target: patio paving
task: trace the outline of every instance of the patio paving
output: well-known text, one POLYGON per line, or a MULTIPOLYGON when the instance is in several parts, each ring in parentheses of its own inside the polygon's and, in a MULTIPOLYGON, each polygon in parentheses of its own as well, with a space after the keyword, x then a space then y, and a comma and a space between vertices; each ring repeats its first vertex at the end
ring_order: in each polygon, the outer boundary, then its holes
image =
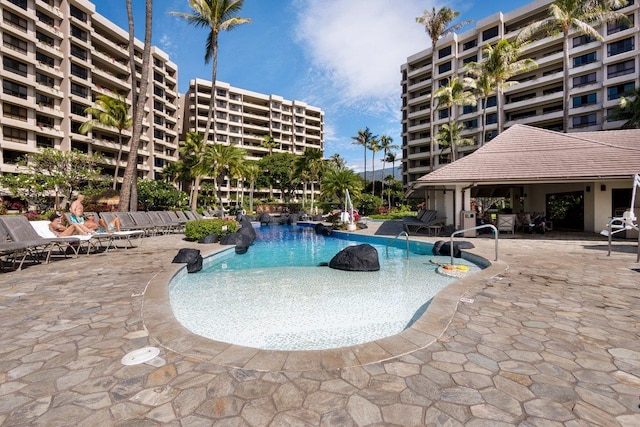
MULTIPOLYGON (((170 263, 179 248, 204 246, 182 241, 179 235, 144 238, 137 248, 62 260, 0 275, 0 425, 162 426, 459 426, 640 426, 640 264, 635 263, 636 242, 616 242, 612 256, 608 258, 605 239, 596 235, 551 233, 542 236, 518 236, 499 240, 500 261, 480 276, 466 278, 450 287, 428 310, 424 328, 344 352, 261 352, 195 337, 176 325, 162 299, 167 279, 178 266, 170 263), (147 346, 160 347, 160 355, 147 363, 125 367, 120 360, 128 352, 147 346)), ((476 238, 471 252, 494 260, 494 239, 476 238)), ((375 234, 380 223, 372 223, 362 233, 375 234)), ((418 237, 432 242, 441 238, 418 237)))

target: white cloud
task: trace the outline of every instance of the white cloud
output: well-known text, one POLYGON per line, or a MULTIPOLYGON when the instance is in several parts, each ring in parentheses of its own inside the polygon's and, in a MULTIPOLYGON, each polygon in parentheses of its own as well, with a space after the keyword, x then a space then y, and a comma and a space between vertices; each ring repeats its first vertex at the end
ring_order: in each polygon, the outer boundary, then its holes
POLYGON ((422 0, 391 1, 387 0, 298 0, 298 24, 296 28, 297 41, 311 61, 312 67, 308 81, 309 89, 325 98, 333 98, 342 105, 386 116, 390 115, 399 116, 400 88, 400 66, 405 63, 408 56, 428 47, 430 43, 421 26, 414 21, 429 6, 422 0))

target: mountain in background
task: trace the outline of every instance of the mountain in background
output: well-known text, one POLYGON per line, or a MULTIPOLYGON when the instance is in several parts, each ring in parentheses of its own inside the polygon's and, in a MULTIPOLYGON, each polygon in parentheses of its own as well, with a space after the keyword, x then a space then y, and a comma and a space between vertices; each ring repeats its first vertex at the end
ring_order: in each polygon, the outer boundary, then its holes
MULTIPOLYGON (((384 176, 391 175, 393 172, 394 179, 398 180, 402 180, 402 166, 397 166, 393 171, 390 165, 384 169, 384 176)), ((380 181, 383 177, 383 169, 376 169, 375 174, 375 180, 380 181)), ((369 168, 366 173, 367 174, 366 179, 370 181, 372 180, 372 176, 374 175, 369 168)), ((359 172, 358 175, 364 178, 364 172, 359 172)))

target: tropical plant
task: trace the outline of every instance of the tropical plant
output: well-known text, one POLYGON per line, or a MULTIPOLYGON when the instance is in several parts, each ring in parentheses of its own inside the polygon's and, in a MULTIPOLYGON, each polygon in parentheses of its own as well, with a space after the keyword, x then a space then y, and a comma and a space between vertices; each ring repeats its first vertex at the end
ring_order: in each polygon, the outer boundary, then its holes
POLYGON ((225 177, 230 178, 240 176, 242 165, 246 156, 246 151, 239 147, 216 144, 214 145, 208 145, 205 157, 205 163, 208 171, 207 175, 212 176, 216 184, 216 192, 220 208, 223 209, 222 200, 222 188, 224 183, 225 177))
POLYGON ((346 163, 345 159, 341 157, 339 153, 335 153, 329 157, 329 159, 330 165, 338 169, 342 169, 346 168, 346 163))
POLYGON ((223 219, 201 219, 199 220, 188 221, 185 225, 185 236, 187 240, 196 241, 203 237, 214 234, 221 237, 231 233, 237 232, 239 228, 239 224, 235 220, 223 219))
POLYGON ((188 168, 191 181, 189 198, 191 210, 197 210, 197 205, 201 179, 209 174, 210 169, 206 161, 208 147, 204 140, 203 136, 195 131, 191 131, 186 134, 185 140, 180 142, 179 148, 179 152, 183 158, 186 167, 188 168))
POLYGON ((270 135, 265 135, 264 134, 263 139, 260 143, 260 146, 267 149, 269 155, 273 154, 273 149, 278 145, 275 141, 274 137, 270 135))
POLYGON ((334 197, 337 198, 341 206, 344 206, 345 202, 345 190, 349 190, 350 196, 355 199, 360 197, 363 187, 363 179, 356 174, 352 169, 339 169, 329 169, 324 175, 321 187, 324 197, 330 199, 334 197))
POLYGON ((138 80, 135 50, 135 40, 134 21, 131 0, 126 0, 126 6, 128 19, 129 35, 128 43, 129 67, 132 85, 131 89, 132 97, 135 101, 133 105, 133 120, 132 135, 130 142, 129 153, 121 187, 119 209, 121 211, 137 211, 137 155, 143 128, 144 108, 147 101, 147 96, 136 96, 136 94, 147 94, 149 71, 152 29, 152 0, 146 0, 145 7, 145 33, 143 46, 141 70, 139 71, 142 79, 138 80))
POLYGON ((366 154, 368 149, 370 149, 371 144, 373 140, 377 139, 377 135, 374 136, 371 132, 367 126, 364 130, 357 130, 358 136, 351 136, 354 141, 352 144, 359 145, 363 146, 364 150, 364 180, 366 184, 367 163, 366 158, 367 158, 366 154))
MULTIPOLYGON (((432 43, 432 53, 435 58, 435 52, 437 41, 442 37, 461 28, 466 25, 472 22, 468 20, 450 26, 451 22, 461 14, 448 7, 444 6, 437 10, 433 6, 431 11, 425 10, 422 16, 416 18, 416 22, 423 25, 432 43)), ((431 91, 432 93, 430 109, 430 137, 431 141, 430 152, 430 171, 434 170, 435 151, 434 124, 434 114, 435 104, 433 94, 435 90, 436 61, 432 61, 431 73, 432 87, 431 91)))
POLYGON ((463 137, 460 135, 465 128, 462 124, 454 120, 442 125, 436 136, 436 140, 443 150, 448 147, 451 147, 452 161, 456 161, 453 153, 457 151, 456 147, 464 145, 473 145, 474 141, 473 138, 463 137))
POLYGON ((106 95, 99 95, 96 100, 95 105, 86 108, 84 113, 89 114, 93 117, 81 125, 79 129, 80 133, 86 134, 96 126, 103 126, 116 128, 118 132, 118 150, 113 181, 113 189, 116 190, 119 173, 119 167, 122 155, 122 131, 131 128, 133 122, 132 117, 128 115, 129 107, 125 98, 121 96, 113 97, 106 95))
MULTIPOLYGON (((475 97, 464 82, 455 77, 448 78, 448 84, 439 88, 434 95, 437 100, 439 108, 442 104, 448 108, 448 124, 447 129, 450 133, 449 140, 454 142, 450 144, 451 152, 451 160, 453 163, 456 159, 456 149, 457 145, 453 136, 454 106, 475 106, 477 102, 475 97)), ((436 138, 438 139, 439 134, 436 138)))
POLYGON ((258 177, 261 173, 261 170, 257 162, 253 161, 247 161, 243 168, 243 173, 245 178, 249 180, 250 187, 249 190, 249 211, 253 212, 254 193, 255 189, 255 183, 258 177))
POLYGON ((465 81, 480 102, 482 110, 481 121, 482 121, 481 130, 481 136, 478 145, 480 146, 484 145, 486 134, 486 112, 488 99, 491 94, 496 91, 496 87, 495 82, 486 70, 485 71, 486 62, 480 63, 473 62, 467 65, 469 73, 474 76, 474 78, 466 77, 465 81))
POLYGON ((143 210, 172 210, 186 206, 187 196, 184 192, 178 190, 169 183, 164 181, 139 179, 138 186, 138 197, 140 205, 143 210))
POLYGON ((311 185, 311 197, 310 212, 313 212, 315 203, 315 183, 320 181, 321 175, 325 168, 325 163, 323 159, 323 154, 322 150, 315 148, 307 148, 302 156, 299 156, 297 163, 297 170, 301 177, 307 172, 308 178, 311 185))
POLYGON ((383 157, 382 161, 383 165, 382 172, 383 179, 382 180, 382 191, 384 192, 385 181, 384 177, 386 176, 385 174, 387 159, 388 154, 394 149, 399 149, 399 145, 393 144, 393 138, 386 135, 382 135, 379 139, 379 143, 381 148, 383 152, 383 157))
POLYGON ((570 51, 569 39, 578 35, 586 35, 600 41, 604 40, 597 29, 603 24, 611 21, 630 22, 624 14, 615 10, 627 4, 626 0, 554 0, 550 5, 548 11, 548 17, 540 21, 536 21, 522 30, 516 39, 520 41, 540 38, 553 35, 562 34, 563 40, 564 63, 563 70, 563 126, 564 132, 568 132, 569 124, 569 110, 570 102, 569 87, 570 51))
POLYGON ((625 122, 622 126, 623 129, 640 129, 640 88, 636 88, 629 93, 619 99, 619 103, 614 107, 611 113, 607 118, 609 120, 625 120, 625 122))
POLYGON ((276 153, 270 156, 267 156, 259 160, 259 165, 263 172, 262 178, 265 183, 272 187, 279 189, 283 201, 288 202, 291 196, 298 187, 300 181, 295 168, 291 166, 294 165, 298 156, 288 152, 276 153))
POLYGON ((242 24, 251 22, 250 19, 237 16, 242 9, 244 0, 188 0, 189 5, 192 13, 176 12, 169 12, 184 19, 189 23, 199 28, 208 28, 209 32, 206 40, 205 51, 205 63, 212 62, 211 89, 208 117, 206 124, 204 136, 205 141, 211 140, 216 141, 215 126, 212 127, 215 106, 218 51, 219 36, 222 31, 229 31, 242 24), (213 133, 213 138, 209 138, 210 133, 213 133))

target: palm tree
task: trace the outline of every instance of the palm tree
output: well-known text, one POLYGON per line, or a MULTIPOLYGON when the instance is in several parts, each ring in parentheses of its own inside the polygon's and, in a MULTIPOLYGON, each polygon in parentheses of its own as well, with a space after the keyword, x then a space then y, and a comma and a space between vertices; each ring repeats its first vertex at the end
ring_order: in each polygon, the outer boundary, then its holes
POLYGON ((113 97, 106 95, 99 95, 96 100, 96 105, 85 109, 85 113, 91 115, 92 119, 85 122, 80 126, 79 131, 85 135, 96 126, 104 126, 116 128, 118 131, 118 151, 115 168, 113 183, 113 189, 116 190, 122 151, 122 134, 123 130, 131 128, 133 121, 132 117, 128 115, 129 106, 123 96, 113 97))
POLYGON ((549 16, 543 20, 535 22, 522 30, 516 38, 520 41, 533 38, 544 37, 561 33, 563 37, 564 64, 563 71, 563 124, 564 132, 568 132, 569 124, 569 109, 570 105, 569 86, 570 52, 569 39, 578 35, 586 35, 602 42, 603 38, 597 30, 602 24, 613 21, 629 22, 628 18, 622 13, 614 10, 626 4, 626 0, 554 0, 548 8, 549 16))
POLYGON ((640 129, 640 88, 636 88, 626 95, 621 97, 618 104, 613 109, 612 114, 609 115, 608 119, 615 120, 627 120, 622 126, 623 129, 640 129))
POLYGON ((366 184, 366 153, 370 146, 372 140, 377 139, 377 137, 372 134, 368 127, 366 127, 365 130, 357 130, 358 135, 350 137, 355 141, 351 144, 360 145, 364 147, 364 180, 366 184))
POLYGON ((212 130, 214 144, 216 140, 215 136, 215 126, 212 127, 215 104, 218 48, 218 41, 220 32, 225 31, 229 31, 242 24, 251 22, 251 19, 238 17, 237 15, 242 9, 244 0, 187 0, 193 13, 173 12, 169 13, 186 19, 188 23, 198 27, 204 27, 209 29, 209 33, 207 37, 205 49, 205 63, 212 61, 211 90, 208 117, 204 135, 205 142, 209 140, 209 134, 212 130))
MULTIPOLYGON (((472 21, 464 21, 451 26, 449 25, 460 13, 449 8, 443 5, 437 12, 434 6, 431 11, 425 10, 422 16, 416 18, 416 22, 423 25, 432 42, 432 51, 434 58, 437 41, 442 37, 463 27, 472 21)), ((430 109, 430 170, 434 171, 434 161, 435 157, 434 152, 435 148, 434 127, 434 112, 435 106, 433 93, 435 92, 436 61, 432 61, 431 73, 432 87, 432 93, 430 109)))
POLYGON ((480 147, 484 144, 486 136, 486 116, 487 102, 489 97, 496 89, 495 83, 491 76, 486 72, 485 68, 486 62, 480 63, 473 62, 473 63, 468 64, 468 72, 475 78, 465 77, 464 81, 472 90, 478 100, 481 100, 482 116, 481 136, 478 145, 480 147))
POLYGON ((375 153, 381 150, 381 146, 380 146, 378 138, 376 137, 376 138, 371 140, 370 143, 369 148, 372 152, 372 195, 375 196, 375 180, 376 182, 375 173, 375 153))
POLYGON ((247 161, 247 164, 245 164, 243 170, 245 179, 248 179, 250 184, 249 193, 249 211, 253 213, 253 204, 254 198, 255 182, 257 178, 260 174, 261 170, 258 164, 254 161, 247 161))
POLYGON ((185 163, 190 169, 191 180, 190 197, 190 210, 196 210, 201 179, 208 174, 209 168, 206 162, 207 152, 207 146, 202 135, 194 131, 187 133, 185 141, 180 142, 179 152, 183 158, 185 163))
POLYGON ((493 82, 496 92, 497 121, 498 133, 502 132, 504 127, 502 101, 503 94, 505 88, 518 84, 516 80, 509 80, 515 75, 535 69, 539 66, 535 61, 529 58, 524 59, 520 59, 521 51, 525 45, 516 41, 512 42, 506 39, 501 39, 495 46, 487 45, 483 51, 483 56, 487 58, 483 65, 483 72, 487 74, 493 82))
MULTIPOLYGON (((386 135, 382 135, 379 139, 379 143, 381 148, 383 152, 383 170, 382 174, 385 178, 386 163, 388 154, 394 149, 399 149, 398 145, 393 144, 393 138, 386 135)), ((382 183, 382 191, 384 191, 385 181, 383 178, 382 183)))
POLYGON ((309 172, 311 187, 311 212, 313 212, 315 203, 315 183, 320 181, 321 175, 325 168, 325 163, 323 159, 323 154, 322 150, 314 148, 307 148, 302 156, 305 160, 304 161, 309 172))
MULTIPOLYGON (((443 147, 443 149, 447 147, 451 147, 452 158, 456 150, 455 147, 463 145, 472 145, 474 142, 473 138, 466 138, 461 136, 462 131, 466 128, 462 124, 457 121, 451 121, 448 123, 443 125, 436 136, 439 145, 443 147)), ((455 157, 454 159, 451 161, 455 161, 455 157)))
POLYGON ((345 159, 341 157, 339 153, 334 153, 334 154, 330 156, 328 160, 338 169, 342 169, 346 168, 346 164, 345 159))
POLYGON ((260 146, 267 149, 269 155, 273 154, 273 149, 278 145, 275 141, 274 137, 270 135, 265 135, 264 134, 263 139, 260 143, 260 146))
POLYGON ((222 187, 225 176, 230 179, 234 176, 238 176, 246 155, 246 150, 235 146, 229 146, 220 144, 208 145, 207 152, 205 158, 205 162, 208 168, 208 175, 213 177, 216 183, 216 191, 219 204, 221 209, 223 209, 222 198, 222 187))
POLYGON ((354 198, 358 198, 361 194, 363 187, 363 181, 352 169, 329 169, 323 179, 321 188, 325 196, 335 196, 339 201, 340 205, 344 206, 345 202, 345 190, 348 189, 351 197, 354 198))
POLYGON ((152 35, 152 0, 146 0, 145 13, 145 32, 142 55, 141 78, 139 82, 136 76, 137 72, 136 68, 134 19, 132 9, 131 0, 126 0, 126 6, 128 18, 129 37, 128 42, 129 65, 132 87, 132 97, 135 101, 133 105, 133 120, 132 135, 130 141, 130 149, 121 187, 119 208, 120 212, 137 211, 137 153, 143 129, 144 108, 147 100, 146 96, 135 96, 135 94, 147 94, 152 35))
MULTIPOLYGON (((448 110, 448 129, 451 133, 449 140, 453 141, 453 126, 452 126, 454 119, 454 106, 475 106, 477 102, 475 97, 473 94, 464 83, 456 77, 450 77, 448 80, 448 84, 439 88, 434 95, 438 102, 438 108, 442 105, 446 106, 448 110)), ((451 160, 453 163, 456 159, 456 144, 451 144, 451 160)))

